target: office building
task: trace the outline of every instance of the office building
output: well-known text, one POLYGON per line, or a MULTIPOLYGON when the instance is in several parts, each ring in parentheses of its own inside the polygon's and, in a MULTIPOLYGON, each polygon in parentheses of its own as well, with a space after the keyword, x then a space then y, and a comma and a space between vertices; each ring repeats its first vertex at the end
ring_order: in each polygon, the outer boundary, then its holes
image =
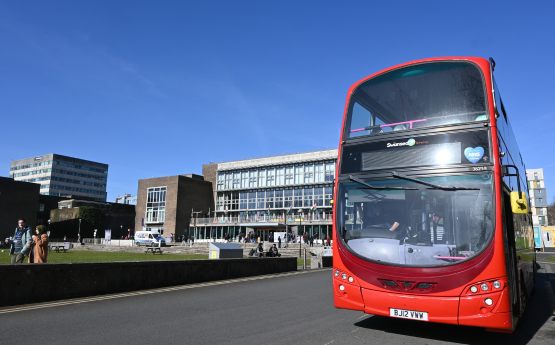
POLYGON ((130 194, 126 194, 116 197, 115 202, 116 203, 121 204, 136 205, 136 196, 134 196, 130 194))
POLYGON ((106 191, 108 168, 107 164, 99 163, 81 159, 55 154, 44 155, 12 161, 10 168, 10 177, 17 181, 30 182, 40 184, 40 193, 45 195, 60 196, 70 196, 81 199, 88 199, 98 201, 106 201, 106 191))
POLYGON ((528 184, 530 201, 530 206, 532 213, 533 225, 538 226, 547 226, 548 224, 547 208, 548 204, 548 199, 544 179, 544 174, 543 169, 526 169, 526 175, 528 184))
POLYGON ((320 239, 331 237, 332 225, 332 198, 337 150, 320 151, 292 154, 220 163, 211 163, 203 165, 204 179, 213 182, 215 205, 209 215, 197 213, 191 222, 192 235, 198 240, 217 239, 225 237, 234 238, 251 233, 268 240, 273 232, 283 232, 287 230, 297 234, 306 234, 320 239))
POLYGON ((138 185, 135 224, 135 230, 146 230, 155 231, 167 237, 172 233, 177 236, 181 236, 187 233, 191 216, 194 211, 208 214, 213 204, 212 184, 198 175, 190 174, 182 175, 144 179, 139 180, 138 185))

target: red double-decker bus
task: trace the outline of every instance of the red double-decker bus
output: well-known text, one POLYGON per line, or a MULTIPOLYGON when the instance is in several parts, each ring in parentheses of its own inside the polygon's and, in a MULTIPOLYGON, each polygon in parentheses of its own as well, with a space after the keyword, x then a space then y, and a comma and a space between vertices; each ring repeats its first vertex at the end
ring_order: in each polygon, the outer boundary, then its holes
POLYGON ((334 198, 333 275, 334 302, 336 307, 362 311, 369 314, 442 323, 483 327, 490 330, 510 332, 514 330, 534 287, 535 261, 532 223, 527 204, 528 194, 524 164, 493 75, 495 61, 471 57, 447 57, 418 60, 388 68, 358 81, 350 88, 347 98, 339 148, 334 198))

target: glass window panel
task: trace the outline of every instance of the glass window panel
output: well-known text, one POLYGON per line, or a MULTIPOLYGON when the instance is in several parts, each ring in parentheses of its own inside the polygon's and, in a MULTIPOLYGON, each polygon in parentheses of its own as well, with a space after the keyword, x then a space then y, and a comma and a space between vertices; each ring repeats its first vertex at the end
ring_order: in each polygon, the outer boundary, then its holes
POLYGON ((264 169, 260 170, 259 169, 258 176, 258 186, 261 187, 265 187, 266 185, 266 170, 264 169))
POLYGON ((262 209, 265 208, 265 192, 263 191, 258 191, 257 193, 256 191, 257 197, 257 207, 258 209, 262 209))
POLYGON ((305 188, 304 191, 303 202, 303 206, 306 207, 312 207, 313 205, 313 188, 305 188))
POLYGON ((266 186, 270 187, 275 185, 275 169, 273 168, 271 168, 266 171, 267 176, 267 182, 266 186))
POLYGON ((276 169, 276 185, 279 186, 284 185, 284 181, 285 169, 284 167, 280 167, 276 169))
POLYGON ((256 192, 249 192, 248 195, 248 209, 255 209, 256 207, 256 192))
POLYGON ((295 189, 294 192, 294 207, 302 207, 303 203, 302 189, 295 189))
POLYGON ((331 162, 327 162, 325 166, 325 182, 333 182, 333 181, 335 177, 335 163, 331 162))
POLYGON ((270 191, 266 191, 266 208, 273 208, 274 206, 274 191, 272 190, 270 191))
POLYGON ((241 174, 241 188, 246 189, 244 188, 248 188, 249 184, 249 175, 248 171, 242 171, 241 174))
POLYGON ((295 176, 294 183, 300 185, 301 183, 302 185, 304 181, 303 180, 304 170, 302 165, 298 165, 294 167, 295 171, 295 176))
POLYGON ((253 170, 249 171, 249 188, 256 188, 257 186, 257 181, 258 171, 256 170, 253 170))

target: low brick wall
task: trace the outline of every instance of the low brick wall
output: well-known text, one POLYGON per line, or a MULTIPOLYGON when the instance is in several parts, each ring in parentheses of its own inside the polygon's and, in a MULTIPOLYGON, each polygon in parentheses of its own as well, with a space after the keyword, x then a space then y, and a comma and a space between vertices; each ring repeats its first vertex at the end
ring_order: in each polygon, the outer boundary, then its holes
POLYGON ((162 287, 252 276, 293 271, 297 270, 297 259, 292 257, 278 258, 234 259, 210 260, 166 261, 101 263, 25 265, 0 265, 0 306, 6 306, 81 297, 162 287))

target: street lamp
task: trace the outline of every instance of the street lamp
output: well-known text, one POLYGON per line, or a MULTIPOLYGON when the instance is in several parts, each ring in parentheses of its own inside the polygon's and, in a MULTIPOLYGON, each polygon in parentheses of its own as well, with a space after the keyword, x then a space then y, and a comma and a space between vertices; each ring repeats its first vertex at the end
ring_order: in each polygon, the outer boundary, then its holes
MULTIPOLYGON (((194 209, 192 209, 191 217, 193 217, 194 223, 194 234, 193 236, 197 235, 199 238, 198 234, 197 223, 198 214, 202 213, 202 211, 194 211, 194 209)), ((191 240, 190 231, 188 231, 189 239, 190 240, 191 240)), ((191 244, 192 246, 192 242, 190 242, 191 244)), ((190 225, 190 222, 189 223, 190 225)))
POLYGON ((77 220, 79 221, 78 234, 78 241, 81 245, 82 242, 81 241, 81 223, 82 219, 80 218, 77 220))
POLYGON ((285 241, 285 247, 288 247, 288 238, 289 234, 287 221, 287 217, 290 212, 291 212, 292 208, 292 206, 288 207, 285 212, 285 217, 284 222, 285 220, 285 235, 283 240, 285 241))
POLYGON ((302 227, 302 218, 304 215, 302 208, 301 207, 298 211, 299 215, 299 235, 298 233, 299 239, 299 258, 303 257, 302 256, 302 238, 300 234, 302 227))

